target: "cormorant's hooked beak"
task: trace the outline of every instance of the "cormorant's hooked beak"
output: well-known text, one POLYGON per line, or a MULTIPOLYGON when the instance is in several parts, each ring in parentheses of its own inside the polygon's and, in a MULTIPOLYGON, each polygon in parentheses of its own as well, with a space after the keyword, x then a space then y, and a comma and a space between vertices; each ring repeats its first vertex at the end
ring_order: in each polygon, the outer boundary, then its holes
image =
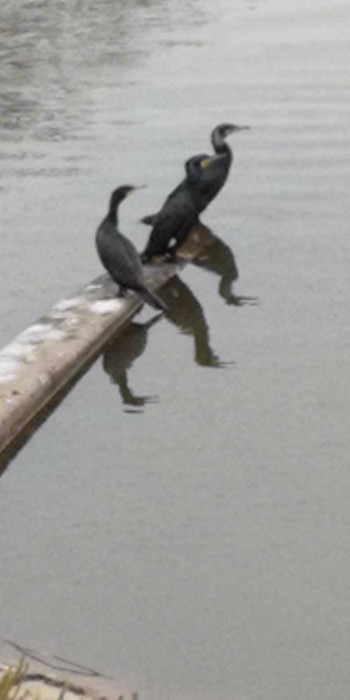
POLYGON ((130 196, 134 191, 141 190, 147 188, 147 185, 144 185, 140 186, 133 186, 133 187, 127 194, 127 196, 130 196))
POLYGON ((226 154, 219 154, 203 159, 200 163, 200 168, 205 169, 215 162, 226 159, 226 154))
POLYGON ((251 130, 251 127, 249 126, 234 126, 231 132, 232 133, 236 132, 237 131, 247 130, 251 130))

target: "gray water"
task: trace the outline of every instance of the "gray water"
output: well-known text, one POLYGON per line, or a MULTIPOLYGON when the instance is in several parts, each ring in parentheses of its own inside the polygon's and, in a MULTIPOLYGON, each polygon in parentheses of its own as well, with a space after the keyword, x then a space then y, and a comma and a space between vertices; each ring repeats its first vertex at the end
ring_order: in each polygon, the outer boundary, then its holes
MULTIPOLYGON (((253 127, 234 138, 235 163, 227 186, 202 218, 234 252, 241 273, 236 292, 258 297, 259 305, 236 308, 218 294, 219 276, 191 265, 183 272, 181 289, 197 310, 187 323, 159 321, 146 332, 133 327, 140 341, 124 339, 124 360, 100 358, 7 468, 0 481, 1 553, 0 584, 0 635, 93 666, 117 678, 117 686, 139 691, 142 698, 245 700, 348 700, 350 693, 350 610, 349 263, 350 85, 349 6, 347 0, 244 1, 174 0, 63 0, 59 3, 2 0, 0 12, 1 137, 1 346, 42 314, 51 304, 101 272, 93 244, 95 229, 105 210, 111 188, 125 182, 149 186, 123 204, 122 225, 141 250, 148 234, 137 219, 154 211, 182 176, 183 161, 191 154, 208 150, 211 127, 224 120, 253 127), (121 381, 128 384, 127 402, 110 376, 121 381), (206 352, 198 352, 198 316, 206 352)), ((146 308, 135 321, 145 323, 153 314, 146 308)))

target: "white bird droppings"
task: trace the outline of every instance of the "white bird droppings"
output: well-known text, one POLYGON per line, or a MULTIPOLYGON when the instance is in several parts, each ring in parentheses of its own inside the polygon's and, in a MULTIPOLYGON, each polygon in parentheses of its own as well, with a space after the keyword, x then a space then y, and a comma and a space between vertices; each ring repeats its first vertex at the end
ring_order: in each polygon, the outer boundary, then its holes
POLYGON ((85 291, 90 291, 103 288, 102 287, 102 284, 96 284, 92 283, 88 285, 87 285, 85 289, 85 291))
POLYGON ((89 304, 89 307, 92 312, 103 315, 107 314, 112 313, 122 308, 123 303, 124 302, 120 299, 113 298, 115 299, 102 300, 96 301, 89 304))
POLYGON ((16 374, 20 364, 19 360, 14 358, 3 356, 2 358, 0 355, 0 383, 12 382, 16 378, 16 374))
POLYGON ((77 308, 81 306, 86 303, 86 299, 85 298, 80 296, 81 297, 73 297, 69 299, 65 299, 60 302, 59 302, 53 307, 53 311, 57 310, 60 311, 64 311, 69 310, 73 308, 77 308))
POLYGON ((51 325, 46 324, 42 323, 34 324, 18 335, 16 339, 16 342, 25 344, 26 343, 36 342, 40 341, 51 327, 51 325))

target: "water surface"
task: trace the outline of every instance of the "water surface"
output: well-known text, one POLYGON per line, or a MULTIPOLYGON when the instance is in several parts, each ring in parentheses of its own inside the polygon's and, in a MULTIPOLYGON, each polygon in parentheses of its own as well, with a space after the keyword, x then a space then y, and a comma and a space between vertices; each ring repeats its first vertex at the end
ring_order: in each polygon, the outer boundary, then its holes
POLYGON ((182 162, 191 154, 209 149, 209 130, 222 120, 252 125, 252 131, 232 138, 236 157, 229 184, 202 218, 233 252, 241 275, 235 291, 260 298, 257 306, 236 307, 219 293, 220 275, 197 266, 187 267, 174 289, 184 301, 170 319, 148 324, 153 313, 145 308, 121 346, 121 355, 113 362, 113 350, 101 357, 3 473, 0 488, 1 531, 0 624, 2 635, 40 649, 47 649, 110 674, 145 698, 213 698, 221 700, 348 700, 350 690, 349 657, 349 394, 349 77, 348 4, 343 0, 327 2, 185 2, 20 2, 16 0, 1 4, 1 175, 2 285, 0 341, 3 345, 56 301, 100 272, 93 242, 96 225, 103 216, 110 189, 124 182, 150 185, 123 205, 122 227, 142 249, 147 232, 137 219, 155 210, 182 175, 182 162))

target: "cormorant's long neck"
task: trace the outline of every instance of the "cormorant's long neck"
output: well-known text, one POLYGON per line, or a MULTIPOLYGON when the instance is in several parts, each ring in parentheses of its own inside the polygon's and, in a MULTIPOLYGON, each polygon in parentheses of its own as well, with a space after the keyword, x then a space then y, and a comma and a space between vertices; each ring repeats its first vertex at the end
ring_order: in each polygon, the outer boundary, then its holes
POLYGON ((192 194, 196 193, 200 184, 200 178, 198 173, 189 173, 189 175, 187 179, 187 183, 188 189, 192 194))
POLYGON ((214 129, 211 139, 214 150, 217 154, 225 154, 230 161, 232 160, 233 154, 231 149, 219 131, 215 130, 214 129))
POLYGON ((118 223, 118 212, 119 200, 117 200, 112 196, 110 203, 109 209, 106 219, 110 222, 116 227, 117 227, 118 223))

